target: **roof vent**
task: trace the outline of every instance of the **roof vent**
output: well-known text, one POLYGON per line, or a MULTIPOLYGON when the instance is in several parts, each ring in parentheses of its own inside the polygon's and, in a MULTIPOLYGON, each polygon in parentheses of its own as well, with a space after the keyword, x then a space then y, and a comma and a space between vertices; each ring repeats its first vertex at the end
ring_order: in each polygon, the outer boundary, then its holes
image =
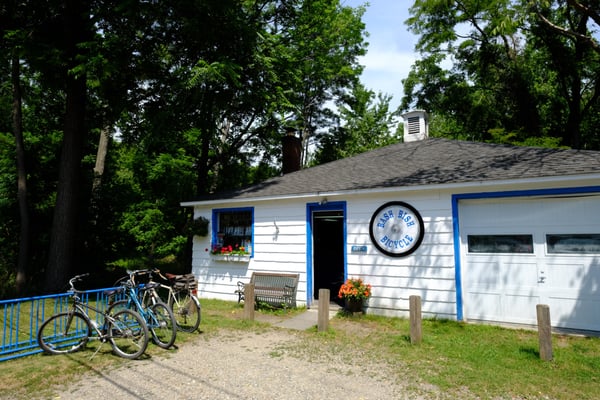
POLYGON ((402 115, 404 122, 404 142, 409 142, 413 141, 422 140, 428 138, 428 117, 427 113, 423 110, 415 110, 406 113, 402 115))

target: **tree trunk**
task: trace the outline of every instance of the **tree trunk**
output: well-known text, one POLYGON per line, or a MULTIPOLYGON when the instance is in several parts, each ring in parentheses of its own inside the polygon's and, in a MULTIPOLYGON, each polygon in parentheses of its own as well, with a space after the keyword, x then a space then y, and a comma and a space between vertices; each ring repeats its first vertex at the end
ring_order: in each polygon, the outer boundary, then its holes
POLYGON ((201 124, 201 144, 200 153, 197 162, 196 173, 197 171, 196 182, 197 187, 196 190, 197 195, 203 195, 210 192, 209 184, 208 180, 209 170, 210 145, 213 137, 215 128, 213 111, 212 107, 213 103, 211 95, 207 94, 202 104, 203 112, 203 116, 201 124))
MULTIPOLYGON (((108 127, 101 130, 98 142, 98 146, 95 166, 93 170, 93 178, 89 208, 89 224, 91 232, 97 231, 98 224, 101 217, 102 198, 101 197, 101 188, 108 150, 110 138, 108 133, 109 131, 108 127)), ((98 233, 94 233, 92 237, 88 238, 86 249, 87 252, 92 254, 103 245, 98 239, 98 233)))
POLYGON ((94 169, 94 179, 92 189, 92 196, 100 188, 105 167, 106 159, 108 148, 109 141, 108 128, 101 129, 98 147, 96 161, 94 169))
POLYGON ((86 77, 81 74, 73 73, 73 68, 79 64, 78 57, 84 57, 78 45, 87 39, 86 22, 85 4, 76 0, 68 0, 66 7, 65 39, 67 43, 67 69, 65 73, 65 88, 66 98, 65 123, 60 161, 57 194, 52 226, 48 264, 45 273, 45 289, 49 291, 56 291, 63 288, 73 270, 75 251, 78 247, 78 224, 80 189, 80 175, 85 133, 86 77))
POLYGON ((50 291, 60 290, 65 284, 72 269, 77 241, 78 219, 79 212, 78 203, 80 188, 80 173, 84 132, 84 121, 86 85, 85 78, 73 77, 67 77, 66 107, 65 124, 59 170, 59 179, 53 221, 48 266, 46 272, 45 288, 50 291))
MULTIPOLYGON (((580 37, 575 39, 575 65, 573 77, 571 81, 571 98, 569 102, 569 115, 566 129, 570 134, 570 141, 569 145, 573 148, 578 149, 582 147, 581 143, 582 101, 582 78, 580 66, 584 63, 587 45, 580 37)), ((582 17, 577 27, 577 31, 582 35, 587 34, 587 17, 582 17)))
POLYGON ((20 295, 24 294, 27 278, 29 255, 30 233, 30 226, 29 211, 27 201, 27 179, 25 157, 25 152, 22 125, 22 108, 20 78, 20 61, 15 52, 12 59, 11 75, 13 92, 13 133, 15 138, 17 163, 17 178, 18 190, 17 194, 20 219, 20 227, 19 250, 15 285, 16 293, 20 295))

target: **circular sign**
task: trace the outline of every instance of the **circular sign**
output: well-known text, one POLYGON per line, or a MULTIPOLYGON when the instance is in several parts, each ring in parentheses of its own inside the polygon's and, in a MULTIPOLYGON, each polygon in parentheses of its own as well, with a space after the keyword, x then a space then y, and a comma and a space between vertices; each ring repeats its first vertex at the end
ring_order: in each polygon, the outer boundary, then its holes
POLYGON ((409 255, 417 249, 423 240, 424 232, 423 220, 417 210, 407 203, 397 201, 386 203, 377 209, 371 218, 369 230, 370 236, 373 243, 381 252, 389 256, 398 257, 409 255))

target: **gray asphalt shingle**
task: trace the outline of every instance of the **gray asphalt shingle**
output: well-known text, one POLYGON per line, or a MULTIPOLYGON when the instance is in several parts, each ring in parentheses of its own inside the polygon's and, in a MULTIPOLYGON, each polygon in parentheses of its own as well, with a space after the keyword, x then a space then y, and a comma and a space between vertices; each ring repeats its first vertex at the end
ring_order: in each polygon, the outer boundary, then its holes
POLYGON ((460 183, 514 179, 525 179, 555 176, 564 176, 600 173, 600 152, 594 151, 555 149, 513 146, 451 140, 438 138, 430 138, 422 141, 395 144, 344 159, 335 161, 270 179, 262 183, 232 192, 214 194, 197 200, 235 199, 285 196, 354 190, 384 188, 400 186, 411 186, 460 183))

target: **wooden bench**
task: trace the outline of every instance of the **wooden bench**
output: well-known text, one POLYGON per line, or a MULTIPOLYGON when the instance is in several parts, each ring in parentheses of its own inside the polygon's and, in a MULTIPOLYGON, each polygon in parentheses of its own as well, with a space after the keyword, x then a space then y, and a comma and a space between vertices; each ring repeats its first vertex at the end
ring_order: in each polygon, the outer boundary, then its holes
MULTIPOLYGON (((254 285, 254 298, 255 304, 265 303, 274 307, 296 307, 296 296, 299 274, 290 274, 270 272, 253 272, 249 283, 254 285)), ((237 282, 238 288, 235 292, 238 296, 238 303, 245 299, 245 284, 242 282, 237 282)))

